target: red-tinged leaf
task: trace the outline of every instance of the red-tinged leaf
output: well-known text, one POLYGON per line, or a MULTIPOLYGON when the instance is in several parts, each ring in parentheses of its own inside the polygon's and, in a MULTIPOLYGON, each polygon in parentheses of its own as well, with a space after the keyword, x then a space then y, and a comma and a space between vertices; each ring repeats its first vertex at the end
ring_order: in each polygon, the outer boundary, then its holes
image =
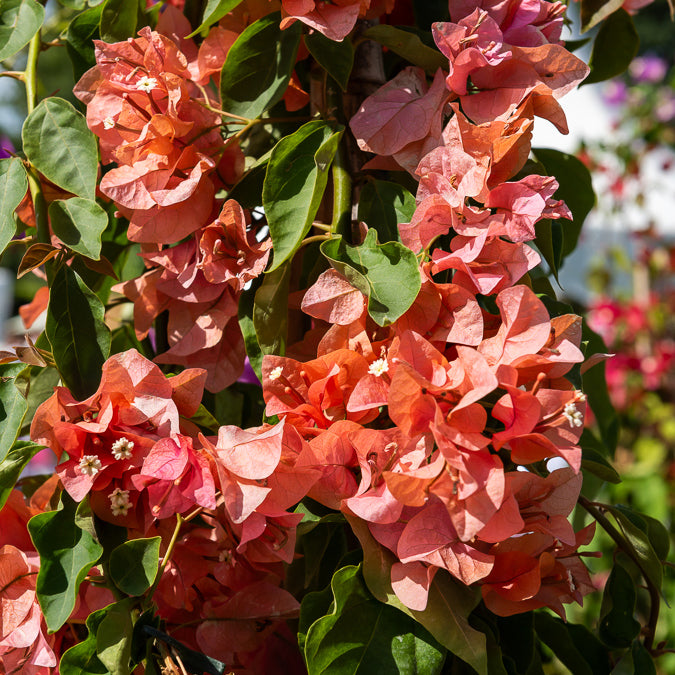
POLYGON ((109 276, 119 282, 119 278, 110 261, 106 257, 101 255, 99 260, 94 260, 83 256, 82 259, 86 267, 100 275, 109 276))
POLYGON ((306 314, 333 324, 348 325, 359 319, 366 306, 365 298, 361 292, 355 288, 338 272, 331 268, 321 274, 315 283, 308 289, 303 298, 301 308, 306 314))
POLYGON ((49 244, 37 243, 30 246, 24 255, 19 265, 17 276, 19 278, 39 267, 57 255, 62 250, 49 244))

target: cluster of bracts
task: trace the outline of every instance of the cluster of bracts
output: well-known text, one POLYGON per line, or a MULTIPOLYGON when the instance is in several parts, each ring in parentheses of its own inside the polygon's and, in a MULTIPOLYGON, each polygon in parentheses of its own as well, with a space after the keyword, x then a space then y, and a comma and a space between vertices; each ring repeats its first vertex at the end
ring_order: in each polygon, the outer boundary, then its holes
MULTIPOLYGON (((88 495, 93 512, 105 521, 128 528, 130 538, 162 535, 165 548, 180 513, 186 521, 153 597, 170 634, 208 655, 256 672, 283 619, 297 615, 299 602, 283 588, 284 566, 293 561, 299 515, 292 510, 305 496, 341 513, 394 559, 390 581, 395 595, 410 609, 423 611, 434 576, 443 569, 463 583, 480 586, 486 606, 501 617, 545 606, 564 616, 564 606, 594 589, 577 549, 592 538, 593 526, 575 533, 568 520, 581 488, 579 437, 584 423, 585 397, 564 376, 580 361, 581 319, 573 314, 553 318, 529 286, 517 282, 540 261, 530 245, 539 219, 571 217, 566 205, 552 198, 558 186, 553 177, 530 175, 514 180, 528 158, 535 114, 566 130, 565 118, 557 100, 585 77, 589 69, 560 42, 564 5, 559 2, 450 0, 451 22, 433 24, 433 38, 449 64, 428 84, 423 70, 409 66, 366 100, 349 125, 362 151, 374 153, 370 167, 405 169, 418 180, 417 207, 411 222, 400 226, 401 241, 421 257, 422 288, 412 307, 392 325, 382 328, 369 319, 366 298, 335 270, 327 270, 305 293, 301 309, 313 319, 313 330, 283 356, 265 356, 262 383, 267 415, 279 421, 254 428, 221 427, 216 437, 206 437, 192 422, 205 388, 218 392, 241 376, 246 355, 237 319, 238 298, 248 281, 263 273, 271 250, 270 240, 257 241, 247 215, 237 203, 214 198, 243 174, 243 155, 236 143, 223 142, 217 105, 203 86, 218 74, 229 46, 246 24, 279 6, 278 2, 243 2, 196 49, 182 15, 167 8, 155 32, 145 27, 136 39, 116 44, 96 43, 97 65, 76 85, 91 129, 99 138, 103 164, 114 163, 99 188, 130 221, 128 239, 142 244, 147 273, 118 287, 133 304, 136 335, 145 338, 157 316, 168 310, 168 349, 155 362, 188 367, 173 378, 133 350, 109 358, 96 394, 79 402, 62 386, 35 413, 30 437, 55 451, 59 483, 78 502, 88 495), (433 277, 448 269, 452 282, 439 284, 433 277), (438 245, 453 232, 448 251, 438 245)), ((2 511, 0 570, 4 576, 23 569, 21 587, 13 583, 8 605, 3 581, 2 659, 9 673, 12 659, 28 673, 52 672, 68 631, 48 635, 36 600, 35 574, 40 562, 24 528, 29 517, 46 506, 55 478, 27 506, 16 492, 2 511)), ((344 39, 359 17, 391 10, 394 3, 283 1, 284 22, 300 21, 334 39, 344 39)), ((74 618, 113 601, 107 589, 85 581, 74 618)))

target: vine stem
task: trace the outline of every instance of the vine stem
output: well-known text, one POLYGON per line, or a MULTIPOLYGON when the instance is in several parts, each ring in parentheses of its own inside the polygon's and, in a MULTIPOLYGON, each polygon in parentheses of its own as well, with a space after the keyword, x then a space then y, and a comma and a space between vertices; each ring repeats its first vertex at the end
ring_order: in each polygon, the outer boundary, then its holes
POLYGON ((650 652, 653 648, 657 623, 659 618, 660 604, 660 597, 659 590, 650 580, 640 560, 631 547, 627 546, 624 538, 619 531, 615 528, 597 505, 580 495, 577 502, 597 521, 617 545, 637 566, 647 586, 650 598, 650 610, 648 622, 645 629, 644 646, 650 652))
POLYGON ((151 598, 156 590, 158 586, 164 571, 169 561, 179 537, 180 531, 182 526, 185 521, 180 514, 176 514, 176 525, 173 532, 166 551, 161 563, 159 566, 156 578, 149 592, 148 597, 151 598))

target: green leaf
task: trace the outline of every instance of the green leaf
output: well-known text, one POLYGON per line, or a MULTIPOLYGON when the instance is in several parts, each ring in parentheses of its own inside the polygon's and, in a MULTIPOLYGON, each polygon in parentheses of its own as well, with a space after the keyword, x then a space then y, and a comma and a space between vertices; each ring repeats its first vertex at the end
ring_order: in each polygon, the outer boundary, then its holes
POLYGON ((93 39, 99 38, 99 27, 101 18, 102 6, 101 5, 87 9, 76 16, 69 24, 65 35, 67 51, 73 67, 75 80, 79 80, 87 70, 95 65, 95 53, 93 39))
POLYGON ((0 364, 0 461, 4 460, 17 438, 28 406, 26 400, 15 386, 15 380, 17 376, 25 367, 24 363, 0 364))
POLYGON ((558 281, 558 273, 561 261, 561 257, 563 245, 563 232, 559 222, 547 218, 539 221, 535 224, 535 243, 539 251, 548 265, 554 278, 558 281))
POLYGON ((53 231, 63 243, 74 251, 94 260, 100 260, 101 244, 101 236, 108 224, 108 214, 95 201, 76 197, 65 200, 56 200, 49 205, 49 216, 53 231))
POLYGON ((396 183, 380 180, 374 180, 366 183, 361 192, 358 209, 358 219, 377 231, 378 239, 383 243, 391 241, 400 241, 398 223, 409 223, 416 208, 416 198, 407 190, 396 183))
POLYGON ((130 661, 133 626, 131 611, 135 600, 131 598, 125 598, 105 608, 105 614, 98 626, 96 633, 96 650, 99 659, 108 670, 116 675, 128 675, 130 671, 130 661))
POLYGON ((561 246, 561 251, 555 251, 556 259, 560 266, 564 260, 576 247, 580 231, 587 215, 595 204, 595 194, 593 190, 590 173, 585 165, 577 158, 561 151, 551 149, 535 148, 534 152, 538 161, 544 165, 548 174, 555 177, 559 184, 559 188, 556 192, 555 198, 564 200, 573 215, 573 222, 563 218, 556 221, 556 225, 561 229, 562 237, 562 242, 553 240, 554 245, 561 246))
POLYGON ((594 635, 583 626, 579 625, 569 624, 545 612, 536 612, 534 616, 537 635, 553 652, 562 663, 575 675, 609 675, 611 668, 608 652, 594 635))
POLYGON ((102 367, 110 352, 111 333, 104 321, 104 307, 96 295, 87 287, 79 276, 67 266, 63 265, 57 272, 52 284, 46 322, 46 331, 58 369, 65 384, 71 391, 77 400, 83 400, 95 392, 100 381, 102 367))
POLYGON ((635 620, 633 613, 635 608, 636 594, 634 583, 630 575, 619 562, 616 560, 605 586, 603 594, 598 635, 605 644, 613 648, 623 648, 628 647, 639 632, 641 627, 639 622, 635 620))
POLYGON ((26 465, 43 447, 28 441, 17 441, 7 455, 0 463, 0 509, 2 509, 26 465))
POLYGON ((0 159, 0 254, 4 251, 16 232, 16 226, 14 218, 14 212, 24 197, 28 188, 28 183, 25 169, 21 160, 17 157, 0 159))
POLYGON ((257 291, 266 279, 266 276, 260 276, 253 280, 250 287, 241 293, 239 300, 238 315, 238 319, 244 341, 247 356, 250 364, 259 381, 262 381, 262 365, 263 353, 259 344, 254 322, 255 298, 257 291))
POLYGON ((305 124, 294 133, 280 140, 271 152, 263 187, 263 205, 267 219, 273 244, 273 261, 270 271, 274 270, 293 255, 309 230, 315 217, 326 187, 329 169, 335 155, 342 131, 336 131, 325 123, 317 120, 305 124))
POLYGON ((663 577, 663 566, 650 541, 646 522, 640 514, 623 505, 605 507, 614 516, 627 540, 640 562, 641 570, 646 578, 657 588, 661 588, 663 577))
POLYGON ((434 75, 439 68, 447 68, 448 62, 446 57, 438 51, 427 46, 413 33, 387 25, 382 24, 371 27, 362 35, 381 44, 411 63, 422 68, 430 75, 434 75))
POLYGON ((161 536, 144 539, 135 539, 124 543, 113 550, 110 556, 109 566, 111 578, 117 587, 124 593, 131 596, 140 596, 152 585, 158 573, 161 536))
POLYGON ((379 326, 390 325, 406 312, 416 298, 421 286, 421 280, 416 255, 409 249, 397 242, 378 244, 375 230, 370 229, 362 245, 352 246, 345 244, 340 236, 322 243, 321 251, 335 269, 348 279, 350 283, 368 297, 368 313, 379 326))
POLYGON ((624 0, 581 0, 581 32, 584 33, 604 19, 623 5, 624 0))
POLYGON ((601 444, 590 429, 584 429, 580 441, 580 445, 582 449, 582 469, 589 472, 607 482, 617 484, 622 481, 618 473, 605 457, 605 453, 601 444))
POLYGON ((639 640, 635 640, 632 645, 631 652, 634 670, 634 675, 657 675, 656 667, 651 654, 639 640))
POLYGON ((638 53, 639 45, 639 37, 631 16, 623 8, 619 8, 604 21, 595 39, 589 64, 591 69, 590 73, 587 78, 583 81, 583 85, 604 81, 616 76, 624 72, 638 53))
POLYGON ((440 673, 445 659, 444 651, 420 625, 401 612, 376 600, 370 593, 362 578, 359 566, 348 566, 336 571, 331 584, 334 599, 331 613, 316 620, 307 631, 305 645, 305 656, 309 675, 334 673, 367 674, 376 672, 387 673, 422 673, 430 675, 440 673))
POLYGON ((670 537, 668 529, 659 520, 641 512, 640 516, 645 525, 648 538, 656 554, 660 561, 665 561, 668 555, 670 548, 670 537))
POLYGON ((240 4, 242 0, 208 0, 204 9, 202 22, 195 30, 186 37, 191 38, 218 21, 240 4))
POLYGON ((320 32, 316 30, 304 36, 305 44, 310 53, 322 68, 336 81, 343 91, 346 91, 354 60, 354 48, 350 40, 343 40, 339 42, 329 39, 320 32))
POLYGON ((262 355, 271 354, 284 355, 287 336, 288 310, 288 293, 291 269, 289 264, 286 264, 265 275, 262 284, 255 294, 252 318, 256 336, 262 355))
POLYGON ((282 31, 280 27, 280 12, 275 12, 260 19, 249 26, 242 32, 229 50, 221 72, 220 88, 222 109, 233 114, 253 119, 258 117, 281 99, 286 89, 294 67, 296 55, 302 33, 301 23, 297 22, 282 31))
POLYGON ((58 186, 80 197, 94 199, 97 180, 98 164, 98 156, 96 136, 89 130, 84 116, 65 100, 57 97, 51 97, 43 100, 25 120, 22 131, 23 149, 30 163, 47 178, 58 186))
POLYGON ((61 509, 36 515, 28 522, 28 529, 32 540, 40 556, 40 568, 37 579, 36 588, 38 599, 50 633, 58 630, 67 620, 74 608, 79 586, 88 572, 101 556, 103 549, 88 533, 78 527, 74 521, 77 504, 64 492, 61 497, 61 509))
POLYGON ((101 38, 104 42, 113 43, 123 41, 130 37, 134 37, 136 33, 139 8, 138 0, 105 0, 102 6, 99 28, 101 38))
POLYGON ((27 45, 43 24, 44 17, 44 7, 34 0, 1 0, 0 5, 0 61, 7 59, 27 45))
POLYGON ((93 611, 86 620, 86 624, 88 631, 88 637, 63 653, 59 666, 59 675, 108 675, 109 671, 99 659, 97 655, 96 633, 106 614, 108 607, 93 611))

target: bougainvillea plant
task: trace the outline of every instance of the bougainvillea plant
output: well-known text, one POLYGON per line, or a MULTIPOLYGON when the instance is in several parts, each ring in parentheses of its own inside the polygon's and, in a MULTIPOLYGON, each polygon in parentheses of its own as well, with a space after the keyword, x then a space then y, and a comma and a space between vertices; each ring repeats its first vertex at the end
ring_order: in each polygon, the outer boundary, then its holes
POLYGON ((0 247, 24 247, 19 274, 39 274, 45 286, 21 313, 28 325, 46 308, 46 328, 38 339, 1 355, 0 671, 7 673, 81 675, 142 673, 539 673, 554 658, 576 673, 655 672, 660 589, 669 537, 661 522, 625 507, 594 502, 584 479, 619 481, 610 463, 618 432, 604 380, 603 343, 555 294, 553 283, 594 201, 587 170, 579 160, 558 151, 531 147, 532 129, 541 117, 567 133, 561 98, 587 78, 598 81, 626 68, 636 49, 630 13, 641 3, 581 2, 582 28, 601 24, 589 68, 563 39, 566 4, 541 0, 334 0, 212 0, 201 2, 62 1, 63 32, 49 40, 44 7, 34 0, 0 2, 0 60, 27 49, 26 69, 0 73, 24 82, 28 109, 20 151, 0 161, 0 247), (565 606, 599 590, 585 563, 597 523, 615 540, 617 553, 594 627, 565 623, 565 606), (57 94, 38 97, 37 66, 43 50, 64 43, 75 73, 73 103, 57 94), (54 456, 53 475, 23 478, 23 470, 43 447, 54 456), (589 404, 598 426, 584 428, 589 404))

